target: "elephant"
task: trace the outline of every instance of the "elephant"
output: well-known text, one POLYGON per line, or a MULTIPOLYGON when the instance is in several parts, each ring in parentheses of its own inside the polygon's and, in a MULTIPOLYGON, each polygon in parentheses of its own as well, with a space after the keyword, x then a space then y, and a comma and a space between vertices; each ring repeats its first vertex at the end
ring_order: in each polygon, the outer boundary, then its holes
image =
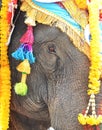
POLYGON ((21 62, 12 58, 11 54, 18 48, 20 43, 19 40, 22 35, 25 31, 27 26, 24 24, 25 14, 24 12, 20 12, 20 14, 16 22, 14 31, 12 35, 11 40, 8 51, 11 71, 12 94, 11 101, 10 125, 9 130, 46 130, 50 127, 56 130, 82 130, 83 126, 79 123, 77 118, 78 114, 84 110, 87 106, 89 98, 87 94, 88 78, 89 72, 90 62, 87 56, 76 48, 68 36, 58 28, 53 26, 46 25, 39 23, 34 28, 34 36, 35 40, 33 46, 34 54, 36 57, 36 62, 33 64, 31 64, 31 73, 27 77, 28 92, 26 96, 20 96, 14 93, 14 87, 15 83, 20 81, 21 77, 21 73, 16 70, 16 66, 21 62))

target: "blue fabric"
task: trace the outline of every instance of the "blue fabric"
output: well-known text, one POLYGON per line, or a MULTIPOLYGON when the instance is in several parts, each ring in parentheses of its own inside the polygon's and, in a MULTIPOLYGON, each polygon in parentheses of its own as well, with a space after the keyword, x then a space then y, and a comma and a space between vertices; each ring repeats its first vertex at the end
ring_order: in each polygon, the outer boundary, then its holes
POLYGON ((102 22, 100 22, 100 28, 102 32, 102 22))
POLYGON ((35 4, 53 13, 59 16, 65 20, 74 27, 79 30, 81 30, 81 26, 75 21, 73 19, 70 15, 65 9, 60 7, 58 4, 52 3, 41 3, 34 0, 32 0, 35 4))
POLYGON ((102 43, 102 22, 100 22, 100 27, 101 39, 101 45, 102 43))
POLYGON ((29 50, 29 45, 27 44, 21 44, 21 45, 16 51, 12 53, 12 57, 16 59, 17 60, 22 60, 22 61, 26 59, 29 59, 27 60, 31 63, 29 64, 35 63, 35 56, 34 58, 33 54, 31 50, 31 46, 29 50))

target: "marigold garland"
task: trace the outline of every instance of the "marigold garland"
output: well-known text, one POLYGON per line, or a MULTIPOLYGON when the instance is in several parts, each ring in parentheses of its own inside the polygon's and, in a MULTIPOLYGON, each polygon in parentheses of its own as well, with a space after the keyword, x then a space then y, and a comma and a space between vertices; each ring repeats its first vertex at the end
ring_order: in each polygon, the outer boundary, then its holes
POLYGON ((89 15, 89 20, 91 36, 90 47, 91 63, 90 72, 89 74, 88 95, 90 95, 90 97, 88 105, 84 115, 83 114, 79 114, 78 118, 79 122, 83 125, 89 124, 90 125, 100 125, 98 124, 102 123, 102 115, 98 115, 96 114, 95 105, 96 107, 95 100, 95 94, 98 94, 100 90, 100 81, 99 81, 101 73, 100 71, 101 65, 101 58, 100 51, 101 53, 100 46, 100 37, 99 20, 99 12, 100 0, 91 0, 91 3, 90 1, 88 5, 89 15), (88 115, 88 113, 91 106, 92 111, 92 115, 88 115))
POLYGON ((10 104, 11 91, 9 90, 11 90, 10 75, 9 61, 8 60, 7 52, 8 46, 7 48, 6 43, 8 39, 10 25, 8 24, 7 17, 8 7, 8 3, 11 1, 9 0, 2 0, 2 6, 0 12, 0 75, 1 73, 0 82, 0 130, 7 130, 9 126, 9 122, 10 104))
POLYGON ((91 64, 89 76, 89 83, 88 87, 89 87, 88 93, 89 95, 92 94, 98 94, 100 90, 100 80, 99 82, 101 71, 100 73, 101 62, 101 58, 100 51, 101 53, 100 46, 100 36, 99 21, 99 4, 97 0, 94 0, 94 2, 91 2, 88 7, 89 9, 89 17, 90 29, 92 40, 90 42, 90 50, 91 60, 91 64), (96 13, 93 13, 94 12, 96 13))

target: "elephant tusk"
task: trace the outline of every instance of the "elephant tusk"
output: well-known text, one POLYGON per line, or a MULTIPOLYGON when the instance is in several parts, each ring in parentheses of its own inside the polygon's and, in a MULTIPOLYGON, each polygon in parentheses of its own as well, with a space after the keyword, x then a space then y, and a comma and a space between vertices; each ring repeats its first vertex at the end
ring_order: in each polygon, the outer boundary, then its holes
POLYGON ((46 130, 55 130, 55 129, 51 127, 46 130))

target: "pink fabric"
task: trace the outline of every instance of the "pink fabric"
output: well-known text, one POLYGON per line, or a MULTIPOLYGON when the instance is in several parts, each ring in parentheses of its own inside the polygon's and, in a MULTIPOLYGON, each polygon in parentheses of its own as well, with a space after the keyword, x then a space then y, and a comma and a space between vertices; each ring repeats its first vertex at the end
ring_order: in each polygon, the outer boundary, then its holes
POLYGON ((32 26, 28 26, 27 30, 23 36, 21 37, 20 42, 22 43, 24 43, 27 44, 25 43, 29 44, 33 44, 34 40, 33 31, 33 27, 32 26))

